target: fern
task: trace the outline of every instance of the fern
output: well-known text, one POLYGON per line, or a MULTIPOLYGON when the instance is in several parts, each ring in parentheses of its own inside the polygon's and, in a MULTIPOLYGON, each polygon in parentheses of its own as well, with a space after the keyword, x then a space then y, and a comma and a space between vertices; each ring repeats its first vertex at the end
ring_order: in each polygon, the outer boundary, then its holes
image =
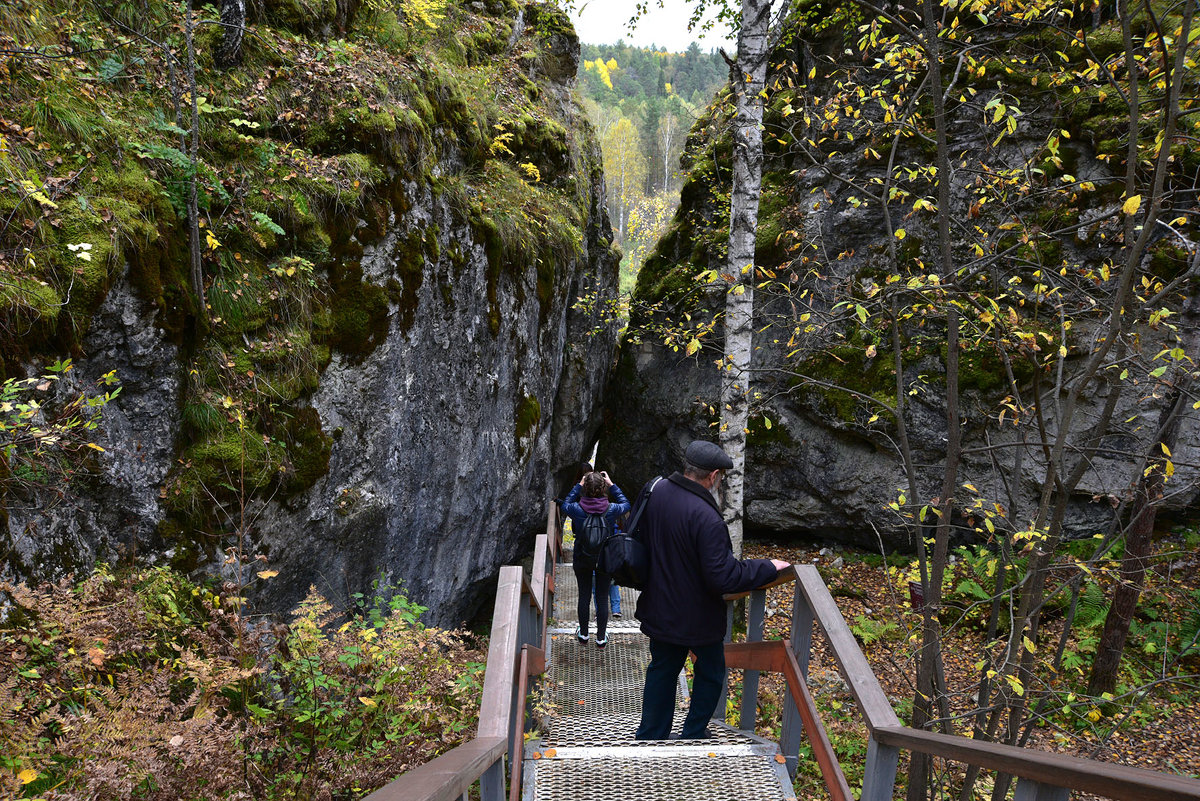
POLYGON ((1079 595, 1074 623, 1079 630, 1089 630, 1102 625, 1107 615, 1109 607, 1108 600, 1098 584, 1094 583, 1087 583, 1082 589, 1079 595))
POLYGON ((1191 594, 1192 607, 1191 612, 1187 617, 1179 634, 1180 640, 1180 656, 1192 656, 1200 654, 1200 590, 1194 590, 1191 594))

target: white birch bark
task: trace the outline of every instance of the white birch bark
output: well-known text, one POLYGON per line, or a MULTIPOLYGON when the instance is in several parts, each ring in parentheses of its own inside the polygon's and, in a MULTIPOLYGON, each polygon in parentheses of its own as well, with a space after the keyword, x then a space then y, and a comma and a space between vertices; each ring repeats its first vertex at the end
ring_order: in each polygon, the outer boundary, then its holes
POLYGON ((755 245, 763 160, 762 133, 763 97, 768 55, 771 0, 742 0, 734 85, 736 103, 727 280, 730 285, 726 296, 725 349, 722 363, 720 444, 734 463, 725 478, 725 513, 735 554, 740 556, 742 548, 746 436, 749 414, 755 245))

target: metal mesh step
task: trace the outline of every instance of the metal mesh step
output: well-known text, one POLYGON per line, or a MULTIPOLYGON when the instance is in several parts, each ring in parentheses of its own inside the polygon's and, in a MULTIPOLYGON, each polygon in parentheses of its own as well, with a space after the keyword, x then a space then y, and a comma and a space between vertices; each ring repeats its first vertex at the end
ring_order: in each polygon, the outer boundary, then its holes
MULTIPOLYGON (((577 605, 578 595, 578 584, 570 563, 556 565, 555 576, 555 594, 550 627, 573 631, 578 623, 577 605)), ((639 591, 620 586, 619 591, 621 602, 622 618, 616 620, 610 616, 607 627, 611 631, 638 630, 639 625, 634 616, 639 591)), ((594 600, 590 616, 592 634, 595 632, 595 605, 594 600)))
POLYGON ((638 633, 612 633, 607 648, 599 649, 592 643, 585 645, 578 642, 572 634, 556 634, 551 641, 550 665, 544 685, 544 699, 560 716, 590 716, 627 713, 640 714, 645 671, 650 660, 646 637, 638 633))
POLYGON ((524 800, 529 801, 794 801, 794 796, 782 765, 769 756, 758 755, 688 754, 653 755, 647 751, 647 756, 614 758, 607 753, 580 759, 546 758, 525 762, 524 800))
MULTIPOLYGON (((640 721, 640 711, 636 713, 617 714, 601 716, 556 716, 543 719, 544 736, 543 741, 545 746, 555 748, 594 748, 630 747, 641 749, 652 747, 662 747, 663 741, 638 741, 633 738, 640 721)), ((714 734, 713 739, 701 741, 670 741, 682 745, 705 747, 709 746, 750 745, 760 741, 732 728, 710 724, 709 728, 714 734)), ((681 730, 685 712, 678 709, 673 720, 672 731, 677 733, 681 730)))

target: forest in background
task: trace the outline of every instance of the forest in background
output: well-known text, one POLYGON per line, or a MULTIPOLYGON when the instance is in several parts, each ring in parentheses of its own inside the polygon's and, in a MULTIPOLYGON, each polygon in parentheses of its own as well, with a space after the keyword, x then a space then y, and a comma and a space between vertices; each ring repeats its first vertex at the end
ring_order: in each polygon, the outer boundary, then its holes
POLYGON ((705 52, 695 41, 682 53, 672 53, 663 48, 631 47, 620 41, 612 45, 582 44, 578 86, 586 109, 602 145, 608 193, 609 210, 616 239, 625 254, 621 268, 621 290, 631 291, 638 271, 660 237, 678 205, 681 185, 680 158, 689 130, 717 92, 728 81, 728 68, 718 51, 705 52))

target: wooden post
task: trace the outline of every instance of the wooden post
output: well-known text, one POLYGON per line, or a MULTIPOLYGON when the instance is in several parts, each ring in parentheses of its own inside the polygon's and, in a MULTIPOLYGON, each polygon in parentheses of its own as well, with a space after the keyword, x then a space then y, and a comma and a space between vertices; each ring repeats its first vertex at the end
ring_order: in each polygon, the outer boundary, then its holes
MULTIPOLYGON (((757 713, 757 701, 759 681, 759 670, 745 670, 743 676, 742 688, 743 686, 739 725, 741 730, 753 733, 756 727, 757 713)), ((765 619, 766 590, 756 588, 751 595, 747 633, 747 642, 762 642, 765 619)))
POLYGON ((1019 779, 1014 792, 1013 801, 1068 801, 1070 794, 1069 789, 1055 786, 1026 779, 1019 779))
POLYGON ((505 780, 504 759, 502 758, 491 765, 480 777, 480 801, 505 801, 505 780))
POLYGON ((864 774, 863 788, 860 801, 892 801, 896 777, 899 751, 896 747, 881 745, 873 735, 869 738, 864 774))
MULTIPOLYGON (((792 615, 791 642, 803 679, 807 681, 812 639, 813 611, 802 591, 800 583, 795 582, 792 615)), ((789 775, 794 779, 797 772, 800 741, 803 733, 803 723, 795 704, 785 704, 780 743, 782 753, 786 759, 789 775)))

